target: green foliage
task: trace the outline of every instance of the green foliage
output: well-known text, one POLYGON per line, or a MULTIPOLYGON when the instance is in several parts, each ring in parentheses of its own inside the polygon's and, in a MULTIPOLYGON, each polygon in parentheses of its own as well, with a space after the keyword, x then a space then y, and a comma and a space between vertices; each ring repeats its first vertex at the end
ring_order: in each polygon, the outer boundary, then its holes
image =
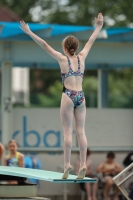
POLYGON ((115 1, 117 0, 99 0, 101 1, 95 0, 70 0, 66 1, 66 4, 62 4, 62 1, 56 0, 5 0, 1 0, 0 2, 0 6, 6 6, 8 7, 18 15, 22 19, 28 22, 32 22, 32 17, 31 12, 34 14, 32 15, 38 15, 38 22, 51 23, 64 24, 85 25, 93 25, 94 23, 94 17, 96 17, 99 12, 102 12, 105 17, 105 21, 104 25, 106 26, 110 26, 109 22, 108 24, 108 19, 112 19, 114 22, 113 26, 126 26, 131 24, 132 23, 132 19, 133 1, 131 0, 127 0, 125 1, 121 0, 115 1), (40 8, 39 9, 38 13, 37 13, 32 12, 35 7, 36 8, 40 8))
POLYGON ((97 107, 97 95, 98 85, 98 81, 97 77, 93 76, 87 76, 84 78, 83 85, 83 90, 85 94, 86 102, 86 106, 89 107, 97 107))
MULTIPOLYGON (((123 69, 123 70, 116 71, 118 70, 113 70, 109 71, 109 107, 112 108, 133 108, 133 69, 123 69)), ((44 92, 41 91, 36 89, 31 91, 31 106, 44 107, 59 107, 60 105, 62 90, 62 86, 61 79, 53 80, 54 74, 49 72, 51 79, 50 83, 47 84, 47 81, 45 84, 45 89, 43 89, 44 92)), ((85 75, 83 83, 83 89, 85 94, 86 100, 86 106, 89 107, 97 107, 97 104, 98 80, 96 76, 85 75)), ((48 73, 48 69, 46 74, 45 70, 42 70, 41 76, 44 77, 48 73)), ((58 70, 56 73, 58 72, 60 74, 58 70)))
POLYGON ((95 0, 68 0, 68 4, 67 2, 66 5, 61 5, 61 1, 55 0, 53 3, 53 8, 52 6, 49 10, 48 15, 45 15, 45 17, 41 16, 41 12, 40 15, 40 20, 45 22, 52 23, 64 24, 85 25, 94 25, 94 17, 96 17, 99 12, 102 12, 105 18, 104 26, 108 27, 113 25, 114 26, 128 26, 133 23, 132 22, 132 16, 133 4, 132 0, 127 0, 125 1, 121 0, 115 1, 117 0, 99 0, 101 1, 95 0), (111 20, 114 23, 110 24, 111 20))
POLYGON ((32 91, 30 101, 32 106, 35 105, 33 106, 46 107, 59 107, 60 105, 61 97, 62 89, 62 85, 61 81, 57 81, 59 80, 55 81, 53 85, 49 86, 48 90, 48 94, 40 93, 42 92, 34 93, 32 91))
POLYGON ((34 6, 36 1, 34 0, 30 1, 32 0, 25 0, 27 1, 19 0, 1 0, 0 2, 0 6, 5 6, 12 10, 14 12, 22 19, 26 21, 31 21, 31 16, 29 12, 30 8, 32 8, 32 6, 34 6))
MULTIPOLYGON (((31 97, 30 102, 31 100, 31 106, 35 105, 41 107, 59 107, 60 105, 62 89, 62 85, 61 81, 57 80, 57 81, 50 83, 53 85, 50 85, 47 91, 47 95, 45 92, 45 94, 41 92, 37 91, 35 92, 31 92, 31 97)), ((97 105, 97 84, 98 86, 97 78, 95 77, 85 77, 84 80, 83 84, 83 88, 86 98, 86 104, 87 106, 96 107, 97 105)), ((52 80, 52 75, 51 78, 52 80)))
POLYGON ((36 22, 52 23, 61 24, 87 25, 94 25, 94 17, 96 17, 99 12, 102 12, 105 18, 104 26, 111 26, 108 19, 114 20, 113 21, 113 26, 127 26, 131 24, 132 23, 132 19, 133 1, 131 0, 125 0, 127 1, 121 0, 99 0, 101 1, 95 0, 69 0, 65 2, 66 1, 58 0, 1 0, 0 2, 0 6, 6 6, 16 13, 22 19, 26 21, 26 22, 30 22, 34 19, 32 18, 38 16, 36 20, 36 22), (39 10, 35 12, 32 12, 36 9, 35 8, 39 10), (61 3, 64 2, 64 4, 61 3))
POLYGON ((30 10, 30 9, 34 8, 38 6, 41 6, 42 10, 47 10, 45 9, 51 8, 54 2, 54 0, 47 1, 43 0, 1 0, 0 2, 0 6, 5 6, 12 10, 14 12, 23 20, 27 22, 32 22, 32 16, 30 10))
POLYGON ((109 107, 116 108, 133 108, 133 74, 133 69, 124 69, 120 71, 113 70, 110 72, 109 79, 109 107))

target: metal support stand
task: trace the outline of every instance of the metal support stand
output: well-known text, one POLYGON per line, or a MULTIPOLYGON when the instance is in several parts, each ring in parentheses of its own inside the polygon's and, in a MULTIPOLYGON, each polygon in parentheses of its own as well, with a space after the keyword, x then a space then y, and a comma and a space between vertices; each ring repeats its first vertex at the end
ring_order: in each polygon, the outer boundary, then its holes
POLYGON ((127 200, 131 200, 130 199, 128 196, 128 192, 127 192, 124 184, 125 184, 127 180, 129 180, 132 176, 133 178, 133 163, 131 164, 116 176, 113 178, 113 180, 117 186, 120 190, 127 200), (128 176, 127 174, 128 172, 128 176))
MULTIPOLYGON (((18 184, 17 185, 7 184, 0 184, 0 200, 10 200, 8 199, 13 200, 28 200, 26 199, 31 200, 32 198, 32 200, 36 199, 34 200, 49 200, 51 199, 41 197, 37 197, 37 185, 35 184, 29 184, 25 182, 25 178, 20 177, 20 179, 19 181, 19 177, 16 178, 18 181, 18 184)), ((10 176, 5 176, 9 181, 11 178, 14 179, 15 179, 15 177, 13 178, 13 175, 12 177, 10 176)), ((2 179, 1 177, 1 179, 5 180, 4 175, 2 179)))

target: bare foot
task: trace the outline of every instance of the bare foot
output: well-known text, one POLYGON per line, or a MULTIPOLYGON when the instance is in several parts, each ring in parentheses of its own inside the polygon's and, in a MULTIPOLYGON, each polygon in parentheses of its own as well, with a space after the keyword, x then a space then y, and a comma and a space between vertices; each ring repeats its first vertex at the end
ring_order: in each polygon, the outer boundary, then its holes
POLYGON ((62 177, 62 179, 67 179, 69 175, 69 173, 72 169, 72 166, 71 165, 69 166, 66 168, 65 167, 64 173, 62 177))
POLYGON ((79 175, 78 173, 77 179, 83 179, 85 177, 86 171, 86 167, 81 168, 79 171, 79 175))

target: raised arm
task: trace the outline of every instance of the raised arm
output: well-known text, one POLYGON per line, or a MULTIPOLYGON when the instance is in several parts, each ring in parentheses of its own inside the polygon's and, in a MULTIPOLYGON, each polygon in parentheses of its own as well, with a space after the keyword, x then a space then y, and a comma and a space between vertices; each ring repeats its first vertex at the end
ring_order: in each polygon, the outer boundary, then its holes
POLYGON ((79 54, 80 55, 84 58, 82 59, 85 59, 89 52, 91 48, 99 33, 103 25, 103 17, 102 13, 99 13, 97 19, 95 16, 95 21, 97 25, 96 29, 95 30, 91 36, 88 41, 85 45, 83 49, 79 54))
POLYGON ((63 55, 59 52, 55 50, 50 46, 42 39, 32 32, 29 27, 28 24, 27 25, 24 21, 20 21, 20 26, 21 24, 20 28, 27 34, 41 47, 54 58, 57 60, 60 60, 62 56, 63 55))

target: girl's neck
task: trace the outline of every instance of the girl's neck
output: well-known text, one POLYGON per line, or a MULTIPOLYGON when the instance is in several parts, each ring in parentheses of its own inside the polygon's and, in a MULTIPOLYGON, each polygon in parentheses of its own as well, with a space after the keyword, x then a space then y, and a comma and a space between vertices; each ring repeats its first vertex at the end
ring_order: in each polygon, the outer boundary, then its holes
POLYGON ((12 153, 13 152, 10 152, 10 156, 15 156, 16 154, 16 152, 12 153))
POLYGON ((75 57, 76 55, 77 54, 71 55, 69 53, 65 52, 65 54, 66 56, 72 58, 70 57, 75 57))

